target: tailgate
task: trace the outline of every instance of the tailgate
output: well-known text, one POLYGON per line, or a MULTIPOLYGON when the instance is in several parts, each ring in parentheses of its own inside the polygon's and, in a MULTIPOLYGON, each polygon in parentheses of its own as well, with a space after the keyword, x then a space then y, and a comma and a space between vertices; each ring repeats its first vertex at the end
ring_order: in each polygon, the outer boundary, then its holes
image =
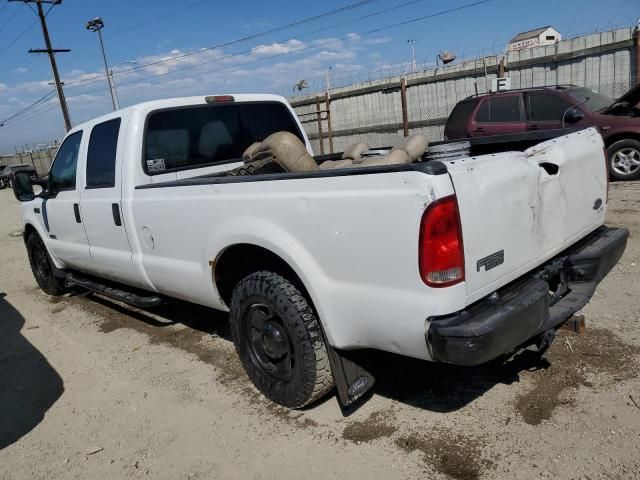
POLYGON ((541 264, 603 224, 606 211, 607 177, 602 139, 596 129, 591 128, 541 143, 523 152, 510 152, 456 160, 447 164, 459 204, 465 255, 465 277, 467 292, 467 304, 472 303, 541 264))

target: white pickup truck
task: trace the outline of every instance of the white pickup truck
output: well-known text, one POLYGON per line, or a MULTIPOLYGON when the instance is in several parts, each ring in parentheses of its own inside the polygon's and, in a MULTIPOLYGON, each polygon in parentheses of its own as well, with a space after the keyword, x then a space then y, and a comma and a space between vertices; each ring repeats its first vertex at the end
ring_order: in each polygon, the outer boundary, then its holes
POLYGON ((269 399, 295 409, 324 396, 336 384, 341 404, 348 405, 373 385, 373 376, 350 359, 349 350, 371 348, 432 361, 475 366, 532 344, 544 352, 557 328, 588 302, 597 285, 621 257, 629 232, 604 226, 608 184, 602 138, 595 129, 587 129, 535 145, 528 150, 430 160, 425 137, 414 135, 392 150, 369 150, 365 144, 354 145, 342 154, 315 158, 300 122, 284 98, 268 95, 224 95, 151 101, 126 108, 74 127, 64 138, 47 177, 39 180, 19 171, 13 181, 15 195, 22 203, 25 241, 33 273, 42 291, 59 296, 72 287, 81 287, 142 308, 152 308, 170 296, 228 312, 235 347, 251 380, 269 399))

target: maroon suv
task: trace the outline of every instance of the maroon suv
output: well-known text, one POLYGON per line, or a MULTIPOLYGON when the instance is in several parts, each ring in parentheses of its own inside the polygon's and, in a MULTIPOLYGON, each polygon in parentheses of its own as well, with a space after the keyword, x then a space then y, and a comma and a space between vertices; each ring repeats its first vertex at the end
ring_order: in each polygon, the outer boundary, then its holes
POLYGON ((640 101, 640 84, 615 101, 586 87, 566 86, 543 87, 502 92, 470 97, 458 103, 450 114, 444 130, 445 136, 449 140, 483 136, 523 133, 531 131, 594 126, 600 128, 608 153, 608 165, 611 177, 620 180, 640 179, 640 109, 637 105, 640 101))

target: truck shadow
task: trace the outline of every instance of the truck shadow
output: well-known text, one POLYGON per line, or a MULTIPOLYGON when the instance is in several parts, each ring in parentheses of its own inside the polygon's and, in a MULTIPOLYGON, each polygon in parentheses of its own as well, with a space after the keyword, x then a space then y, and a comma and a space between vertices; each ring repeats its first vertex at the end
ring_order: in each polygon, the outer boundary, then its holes
POLYGON ((196 332, 216 336, 232 342, 228 321, 228 314, 217 310, 177 299, 167 299, 163 305, 149 310, 142 310, 118 303, 91 293, 81 293, 77 296, 84 299, 83 306, 99 315, 104 319, 101 323, 101 331, 105 333, 122 328, 126 328, 144 333, 152 337, 161 329, 178 324, 186 326, 196 332))
MULTIPOLYGON (((519 381, 521 372, 547 368, 551 365, 534 352, 526 350, 503 364, 496 362, 476 367, 458 367, 451 365, 434 363, 373 350, 359 350, 350 352, 348 356, 369 371, 377 379, 371 394, 386 397, 412 406, 437 412, 448 412, 458 410, 482 395, 498 384, 510 384, 519 381)), ((213 335, 231 342, 228 314, 183 301, 170 299, 163 306, 147 311, 136 310, 110 301, 97 295, 88 295, 87 302, 100 305, 105 309, 98 312, 105 319, 101 324, 101 331, 107 333, 122 328, 132 329, 148 335, 152 341, 160 341, 181 349, 202 354, 193 344, 199 341, 202 335, 213 335), (176 336, 164 327, 179 324, 189 327, 192 334, 176 336)), ((364 399, 355 406, 354 412, 368 400, 364 399)), ((212 364, 216 365, 219 359, 211 355, 212 364)), ((249 381, 242 374, 238 381, 249 381)))
POLYGON ((425 361, 382 352, 366 350, 354 353, 351 357, 372 374, 377 379, 372 393, 415 407, 441 413, 456 411, 465 406, 484 394, 498 384, 511 384, 519 381, 521 372, 548 368, 550 363, 533 351, 525 350, 505 363, 494 362, 474 367, 460 367, 452 365, 425 361))
POLYGON ((12 444, 35 428, 43 419, 46 412, 60 397, 64 391, 62 379, 42 354, 19 333, 26 322, 21 314, 5 299, 6 293, 0 293, 0 450, 12 444))

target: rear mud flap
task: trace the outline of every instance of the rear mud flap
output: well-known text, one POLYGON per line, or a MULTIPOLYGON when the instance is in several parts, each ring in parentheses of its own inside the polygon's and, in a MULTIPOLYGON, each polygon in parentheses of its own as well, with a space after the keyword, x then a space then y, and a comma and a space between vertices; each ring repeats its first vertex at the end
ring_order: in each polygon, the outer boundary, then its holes
POLYGON ((338 400, 344 415, 355 409, 360 404, 359 400, 367 398, 366 394, 373 386, 375 382, 374 376, 359 365, 347 357, 348 353, 334 349, 327 343, 327 349, 333 376, 338 395, 338 400))

